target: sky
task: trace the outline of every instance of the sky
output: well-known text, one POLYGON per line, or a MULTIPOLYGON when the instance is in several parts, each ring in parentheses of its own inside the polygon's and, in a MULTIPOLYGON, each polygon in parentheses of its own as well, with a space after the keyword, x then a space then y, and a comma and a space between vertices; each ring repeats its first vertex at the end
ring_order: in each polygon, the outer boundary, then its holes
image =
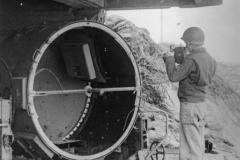
POLYGON ((199 27, 204 31, 205 35, 205 42, 204 47, 206 47, 208 51, 218 62, 235 63, 240 63, 240 0, 223 0, 223 4, 215 6, 208 7, 192 8, 181 8, 175 7, 167 9, 142 10, 112 11, 107 11, 107 16, 116 15, 121 16, 134 23, 138 27, 142 27, 147 29, 150 33, 150 37, 157 43, 161 42, 166 42, 178 44, 184 44, 184 42, 180 39, 187 28, 192 27, 199 27))

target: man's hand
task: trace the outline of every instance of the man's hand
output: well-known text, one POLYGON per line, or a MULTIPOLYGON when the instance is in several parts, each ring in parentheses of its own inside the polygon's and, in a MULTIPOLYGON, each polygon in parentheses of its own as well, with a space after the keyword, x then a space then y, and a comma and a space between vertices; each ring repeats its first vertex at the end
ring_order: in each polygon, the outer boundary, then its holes
POLYGON ((164 62, 165 64, 166 62, 166 58, 169 57, 174 57, 174 52, 168 52, 162 55, 164 56, 162 57, 164 62))
POLYGON ((164 54, 163 57, 164 58, 168 58, 166 57, 173 56, 174 58, 174 52, 168 52, 164 54))

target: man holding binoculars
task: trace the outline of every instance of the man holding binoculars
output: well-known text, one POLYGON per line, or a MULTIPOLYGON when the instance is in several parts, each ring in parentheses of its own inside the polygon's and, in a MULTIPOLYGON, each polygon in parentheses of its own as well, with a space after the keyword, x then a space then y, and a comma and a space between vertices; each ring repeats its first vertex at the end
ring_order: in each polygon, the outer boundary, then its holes
POLYGON ((179 82, 178 97, 180 101, 180 160, 203 160, 204 158, 205 145, 204 134, 204 127, 206 123, 206 117, 207 113, 206 106, 205 102, 207 89, 210 84, 212 79, 215 74, 217 65, 215 60, 208 54, 206 50, 203 46, 205 37, 203 32, 200 28, 196 27, 191 27, 186 30, 183 35, 182 39, 186 44, 186 48, 180 47, 173 49, 173 52, 169 52, 163 55, 163 59, 166 65, 166 69, 168 77, 171 82, 179 82), (179 63, 181 65, 176 66, 175 63, 179 63), (190 54, 185 54, 187 50, 190 54))

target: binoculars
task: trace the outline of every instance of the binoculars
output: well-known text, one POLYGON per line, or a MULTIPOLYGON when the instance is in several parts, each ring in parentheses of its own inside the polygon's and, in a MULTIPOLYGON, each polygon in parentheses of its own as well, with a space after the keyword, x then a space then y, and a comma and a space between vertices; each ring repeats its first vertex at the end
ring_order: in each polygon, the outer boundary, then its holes
POLYGON ((178 47, 174 48, 173 46, 170 46, 170 51, 173 51, 174 53, 175 62, 179 64, 182 64, 184 60, 186 55, 186 50, 185 52, 186 48, 187 47, 178 47))

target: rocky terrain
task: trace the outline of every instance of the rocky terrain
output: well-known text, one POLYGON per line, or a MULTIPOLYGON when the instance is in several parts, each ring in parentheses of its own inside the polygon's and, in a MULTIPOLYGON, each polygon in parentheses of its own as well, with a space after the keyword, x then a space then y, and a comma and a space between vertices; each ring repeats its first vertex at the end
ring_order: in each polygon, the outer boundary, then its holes
MULTIPOLYGON (((144 101, 142 106, 144 110, 161 109, 165 111, 169 114, 169 133, 164 145, 168 148, 179 148, 179 102, 177 96, 178 84, 173 84, 167 81, 165 66, 162 60, 162 55, 168 51, 169 44, 157 44, 151 40, 149 32, 146 29, 137 27, 131 22, 119 16, 111 16, 107 19, 106 24, 121 35, 128 44, 132 50, 140 69, 143 80, 143 99, 144 101)), ((217 154, 205 154, 208 160, 240 160, 240 104, 240 65, 229 65, 218 63, 218 67, 216 75, 213 80, 213 82, 209 89, 207 103, 209 113, 208 117, 208 121, 205 127, 206 129, 205 138, 212 142, 214 146, 213 150, 217 152, 217 154)), ((151 123, 150 127, 154 129, 149 132, 150 139, 155 139, 156 137, 160 137, 164 135, 164 123, 165 119, 156 117, 154 122, 151 123)), ((145 116, 153 116, 151 115, 142 115, 145 116)))

